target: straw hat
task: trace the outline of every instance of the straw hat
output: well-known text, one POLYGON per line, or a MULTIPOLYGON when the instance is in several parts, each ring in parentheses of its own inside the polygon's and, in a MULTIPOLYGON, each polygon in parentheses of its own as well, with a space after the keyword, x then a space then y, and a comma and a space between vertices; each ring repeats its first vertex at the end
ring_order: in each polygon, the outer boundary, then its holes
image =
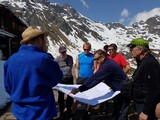
POLYGON ((41 35, 46 35, 47 37, 48 33, 49 32, 44 31, 46 32, 44 32, 41 30, 37 28, 35 28, 31 26, 27 28, 22 34, 22 38, 23 38, 20 42, 20 44, 24 44, 36 37, 37 37, 41 35))

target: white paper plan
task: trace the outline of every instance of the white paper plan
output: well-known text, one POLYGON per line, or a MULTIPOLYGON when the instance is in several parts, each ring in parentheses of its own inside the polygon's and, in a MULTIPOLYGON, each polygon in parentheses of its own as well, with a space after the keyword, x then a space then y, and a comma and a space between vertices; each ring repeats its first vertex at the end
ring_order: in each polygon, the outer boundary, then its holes
POLYGON ((73 88, 77 88, 81 85, 73 85, 59 84, 52 89, 56 89, 66 94, 67 94, 76 100, 87 104, 94 105, 98 104, 113 98, 114 97, 120 93, 120 91, 116 91, 114 92, 110 87, 105 84, 105 83, 102 82, 98 84, 94 87, 88 90, 83 92, 79 92, 76 94, 75 95, 70 93, 73 88))

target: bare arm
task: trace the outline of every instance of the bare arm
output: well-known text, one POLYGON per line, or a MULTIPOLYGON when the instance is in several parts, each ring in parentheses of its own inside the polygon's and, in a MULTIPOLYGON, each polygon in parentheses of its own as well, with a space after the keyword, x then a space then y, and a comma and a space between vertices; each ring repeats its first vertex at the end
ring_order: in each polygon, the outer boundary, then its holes
POLYGON ((129 64, 123 67, 123 71, 126 73, 128 73, 130 69, 130 65, 129 64))
POLYGON ((99 66, 100 68, 100 63, 97 63, 95 60, 94 63, 94 74, 97 70, 98 72, 99 66))
POLYGON ((78 56, 76 57, 75 66, 75 75, 77 81, 79 74, 79 65, 78 56))

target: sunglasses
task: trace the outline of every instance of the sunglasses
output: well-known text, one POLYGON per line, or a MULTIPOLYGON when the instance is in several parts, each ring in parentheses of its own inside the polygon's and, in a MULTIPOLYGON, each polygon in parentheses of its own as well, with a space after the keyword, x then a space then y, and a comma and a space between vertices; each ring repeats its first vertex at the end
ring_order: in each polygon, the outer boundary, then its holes
POLYGON ((88 49, 84 49, 84 51, 91 51, 88 49))
POLYGON ((108 51, 114 51, 114 49, 108 49, 108 51))
POLYGON ((99 60, 101 56, 97 58, 94 58, 94 61, 98 61, 99 60))
POLYGON ((64 52, 59 52, 62 54, 66 53, 66 51, 62 51, 64 52))

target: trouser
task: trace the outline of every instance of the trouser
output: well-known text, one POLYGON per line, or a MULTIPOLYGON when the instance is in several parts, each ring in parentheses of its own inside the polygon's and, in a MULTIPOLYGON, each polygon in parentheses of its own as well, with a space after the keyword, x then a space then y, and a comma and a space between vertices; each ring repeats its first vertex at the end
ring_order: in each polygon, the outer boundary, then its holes
MULTIPOLYGON (((74 103, 76 108, 75 107, 75 111, 73 111, 74 115, 73 116, 73 120, 87 120, 88 119, 87 116, 88 118, 87 113, 87 104, 85 104, 77 101, 74 103)), ((87 78, 83 78, 79 77, 78 78, 76 82, 78 84, 83 84, 84 82, 87 78)))
POLYGON ((76 82, 78 84, 83 84, 84 82, 87 78, 83 78, 79 77, 78 78, 76 82))
MULTIPOLYGON (((120 118, 119 116, 119 120, 128 120, 127 115, 128 117, 128 112, 130 105, 131 99, 129 98, 125 98, 123 102, 121 113, 120 118)), ((137 116, 135 120, 139 120, 139 116, 142 111, 143 111, 144 105, 143 103, 137 103, 135 102, 136 111, 138 115, 137 116)), ((148 119, 146 120, 158 120, 155 116, 154 110, 153 113, 152 113, 148 115, 148 119)))
MULTIPOLYGON (((58 102, 59 106, 60 116, 64 115, 63 114, 63 112, 66 106, 67 110, 67 114, 68 112, 70 115, 72 106, 73 100, 73 98, 69 96, 67 96, 66 101, 66 105, 64 102, 64 96, 65 94, 59 91, 58 92, 58 102)), ((59 83, 66 84, 73 84, 73 77, 71 76, 72 77, 65 78, 59 83)))
POLYGON ((139 117, 140 113, 143 111, 144 104, 137 103, 135 104, 136 106, 136 110, 138 114, 139 117))
POLYGON ((119 118, 121 109, 122 108, 122 104, 123 102, 121 94, 118 94, 117 96, 113 98, 114 104, 114 108, 113 115, 116 119, 117 120, 119 118))
POLYGON ((87 112, 88 114, 87 108, 87 104, 85 104, 77 101, 75 102, 77 109, 76 107, 76 111, 73 112, 73 120, 88 120, 88 116, 87 112))
MULTIPOLYGON (((59 106, 60 115, 62 115, 65 107, 64 98, 64 93, 63 93, 59 91, 58 94, 59 94, 58 98, 58 102, 59 106)), ((74 99, 69 96, 67 96, 66 100, 66 104, 67 112, 70 113, 71 113, 71 109, 73 101, 73 100, 74 99)))
POLYGON ((128 120, 128 113, 130 105, 131 99, 132 98, 126 97, 121 97, 123 98, 123 102, 121 111, 120 116, 118 120, 128 120))
MULTIPOLYGON (((136 107, 136 110, 138 114, 138 118, 141 112, 142 112, 144 107, 144 103, 135 103, 136 107)), ((147 120, 158 120, 155 115, 155 111, 156 110, 152 111, 153 112, 149 114, 147 120)), ((139 120, 139 118, 136 119, 139 120)))

